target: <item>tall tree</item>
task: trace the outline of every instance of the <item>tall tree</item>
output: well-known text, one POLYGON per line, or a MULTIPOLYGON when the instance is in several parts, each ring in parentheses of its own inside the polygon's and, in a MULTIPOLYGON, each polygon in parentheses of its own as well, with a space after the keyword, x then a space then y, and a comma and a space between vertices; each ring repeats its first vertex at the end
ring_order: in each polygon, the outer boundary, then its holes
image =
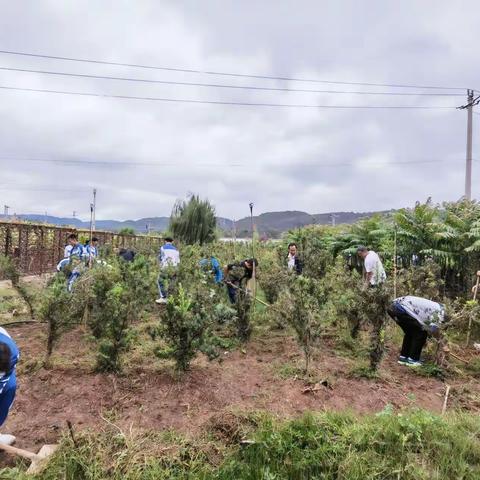
POLYGON ((201 200, 198 195, 191 195, 187 201, 177 201, 173 208, 170 221, 170 230, 175 238, 187 244, 202 244, 210 242, 215 239, 216 222, 215 209, 208 200, 201 200))

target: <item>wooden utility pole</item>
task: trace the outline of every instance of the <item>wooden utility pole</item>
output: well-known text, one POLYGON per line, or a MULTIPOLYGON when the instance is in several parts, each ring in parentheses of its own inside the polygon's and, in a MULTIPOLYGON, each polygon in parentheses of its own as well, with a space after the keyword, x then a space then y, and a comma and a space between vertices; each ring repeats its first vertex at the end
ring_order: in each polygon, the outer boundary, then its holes
POLYGON ((468 97, 467 102, 467 136, 466 159, 465 186, 465 197, 467 200, 471 200, 471 192, 472 182, 471 178, 472 174, 472 148, 473 126, 473 114, 474 94, 474 90, 468 90, 467 93, 468 97))

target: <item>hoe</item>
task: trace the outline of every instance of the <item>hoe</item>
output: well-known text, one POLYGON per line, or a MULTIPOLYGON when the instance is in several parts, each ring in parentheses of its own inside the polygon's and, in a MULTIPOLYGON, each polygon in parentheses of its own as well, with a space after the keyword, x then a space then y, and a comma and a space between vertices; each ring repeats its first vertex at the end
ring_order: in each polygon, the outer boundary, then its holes
POLYGON ((43 445, 37 454, 32 452, 21 449, 8 445, 0 444, 0 450, 31 460, 31 464, 27 471, 27 474, 38 474, 45 467, 49 457, 58 449, 58 445, 43 445))

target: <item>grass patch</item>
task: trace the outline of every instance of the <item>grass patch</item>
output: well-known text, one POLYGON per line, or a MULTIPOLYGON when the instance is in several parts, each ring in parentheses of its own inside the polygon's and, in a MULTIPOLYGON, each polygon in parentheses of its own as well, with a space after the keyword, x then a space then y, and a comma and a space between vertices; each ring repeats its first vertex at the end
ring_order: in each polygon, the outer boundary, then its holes
MULTIPOLYGON (((314 479, 334 480, 452 480, 475 480, 480 478, 480 418, 474 415, 460 414, 442 417, 420 410, 395 412, 390 405, 379 414, 361 417, 346 413, 307 414, 297 420, 281 422, 265 415, 256 417, 245 429, 245 418, 226 417, 214 419, 203 437, 194 441, 170 431, 163 433, 145 433, 135 437, 115 431, 78 435, 76 448, 67 437, 44 472, 36 479, 47 480, 67 479, 112 480, 263 480, 285 479, 292 480, 314 479)), ((23 480, 27 478, 20 469, 3 469, 0 478, 23 480)))
POLYGON ((380 374, 377 369, 377 371, 371 369, 370 366, 364 365, 360 365, 362 366, 353 367, 355 368, 351 369, 348 375, 351 378, 363 378, 371 380, 377 380, 381 378, 380 374))
POLYGON ((446 372, 440 367, 434 364, 425 364, 418 368, 410 368, 413 372, 420 376, 427 377, 437 378, 443 381, 446 376, 446 372))

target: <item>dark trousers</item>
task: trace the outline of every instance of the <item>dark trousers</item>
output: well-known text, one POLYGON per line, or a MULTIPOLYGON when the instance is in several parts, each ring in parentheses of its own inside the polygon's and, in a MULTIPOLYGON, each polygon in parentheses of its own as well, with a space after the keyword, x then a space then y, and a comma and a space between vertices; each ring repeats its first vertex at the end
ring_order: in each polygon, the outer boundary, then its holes
POLYGON ((427 341, 427 333, 418 321, 403 311, 397 310, 394 305, 386 310, 390 316, 400 327, 404 333, 404 337, 401 351, 401 355, 416 361, 420 360, 421 352, 427 341))
POLYGON ((234 305, 236 301, 237 289, 231 285, 227 284, 227 289, 230 301, 234 305))

